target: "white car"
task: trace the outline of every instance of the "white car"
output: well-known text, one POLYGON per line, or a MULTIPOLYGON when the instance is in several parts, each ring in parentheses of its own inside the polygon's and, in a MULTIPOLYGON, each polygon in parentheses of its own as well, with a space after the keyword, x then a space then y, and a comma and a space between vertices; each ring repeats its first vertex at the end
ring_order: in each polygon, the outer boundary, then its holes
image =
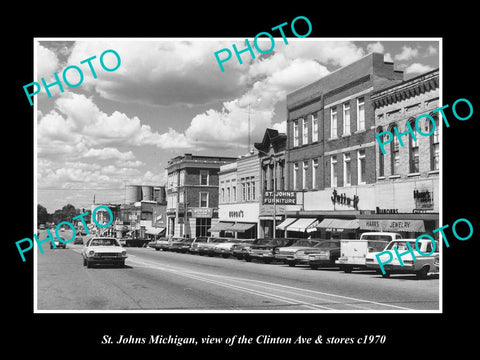
POLYGON ((127 258, 126 251, 120 244, 117 239, 109 237, 91 237, 86 243, 83 249, 82 249, 83 265, 89 268, 94 264, 112 264, 123 267, 125 264, 125 259, 127 258))

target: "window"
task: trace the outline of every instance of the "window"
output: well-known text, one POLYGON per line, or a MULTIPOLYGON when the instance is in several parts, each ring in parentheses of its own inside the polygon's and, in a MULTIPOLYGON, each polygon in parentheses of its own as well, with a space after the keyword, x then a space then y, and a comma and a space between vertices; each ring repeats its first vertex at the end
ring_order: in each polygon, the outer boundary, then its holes
MULTIPOLYGON (((378 149, 380 150, 378 151, 379 157, 379 176, 382 177, 385 175, 384 172, 384 160, 385 156, 382 151, 379 144, 378 149)), ((377 134, 381 134, 383 131, 382 127, 378 127, 377 130, 377 134)), ((385 139, 384 138, 385 134, 384 134, 380 136, 382 144, 383 143, 385 139)))
POLYGON ((241 201, 246 201, 246 191, 245 178, 241 178, 241 190, 242 192, 241 197, 241 201))
POLYGON ((298 146, 299 144, 299 133, 298 124, 298 120, 295 120, 293 123, 293 128, 294 142, 293 146, 298 146))
POLYGON ((208 170, 201 170, 200 173, 200 185, 208 185, 209 179, 209 174, 208 170))
POLYGON ((357 99, 357 130, 365 130, 365 116, 364 97, 357 99))
POLYGON ((251 190, 249 178, 247 176, 246 181, 247 181, 246 184, 246 192, 247 190, 246 199, 247 201, 251 200, 251 190))
POLYGON ((253 176, 251 179, 252 180, 251 184, 251 188, 252 192, 251 195, 251 199, 255 201, 256 200, 255 179, 253 176))
POLYGON ((204 208, 208 207, 208 201, 209 193, 205 192, 200 192, 199 194, 200 202, 199 207, 204 208))
POLYGON ((419 159, 418 134, 415 127, 415 123, 412 121, 410 124, 411 126, 413 122, 412 132, 411 136, 409 138, 409 144, 410 154, 409 152, 410 173, 418 173, 419 171, 419 159), (415 136, 415 141, 414 139, 415 136))
POLYGON ((358 161, 358 184, 365 184, 366 182, 366 167, 365 150, 358 150, 358 155, 357 153, 358 161))
POLYGON ((434 117, 435 125, 430 122, 429 131, 430 133, 432 129, 432 126, 436 126, 432 136, 430 137, 431 145, 431 150, 430 148, 431 154, 431 170, 439 170, 440 157, 439 148, 439 143, 440 139, 439 132, 439 124, 434 117))
POLYGON ((349 135, 350 133, 350 105, 349 103, 345 103, 344 105, 343 103, 343 135, 349 135))
POLYGON ((221 202, 225 202, 225 190, 222 186, 221 191, 221 202))
POLYGON ((231 200, 234 202, 236 202, 236 186, 234 186, 236 185, 232 186, 233 199, 231 200))
POLYGON ((304 161, 303 163, 302 180, 302 189, 306 189, 307 187, 306 183, 308 167, 308 161, 304 161))
POLYGON ((227 189, 227 196, 226 200, 227 202, 231 202, 231 189, 229 186, 227 189))
POLYGON ((302 144, 308 144, 308 121, 306 119, 302 119, 303 126, 302 131, 302 135, 303 141, 302 139, 302 144))
POLYGON ((318 159, 312 159, 312 189, 318 188, 317 187, 317 179, 318 163, 318 159))
POLYGON ((337 158, 336 156, 332 156, 331 159, 331 187, 337 187, 337 168, 336 170, 337 162, 337 158))
POLYGON ((283 164, 279 164, 280 168, 280 174, 281 178, 280 181, 280 185, 279 190, 286 190, 285 187, 285 168, 283 164))
POLYGON ((331 110, 331 138, 333 138, 337 137, 337 112, 336 107, 332 107, 331 110))
POLYGON ((312 142, 318 141, 318 113, 314 113, 316 114, 312 114, 312 142))
MULTIPOLYGON (((399 157, 399 146, 400 148, 398 137, 396 136, 395 135, 393 141, 389 144, 391 144, 391 175, 398 175, 399 169, 400 158, 399 157)), ((393 124, 390 128, 390 130, 393 134, 393 124)))
POLYGON ((270 168, 270 182, 271 182, 270 186, 270 190, 276 190, 275 187, 275 175, 276 177, 274 170, 274 165, 272 165, 268 168, 270 168))
POLYGON ((297 186, 298 172, 298 163, 296 163, 294 164, 293 179, 293 190, 297 190, 297 186))
POLYGON ((186 172, 185 170, 181 170, 180 172, 179 185, 182 186, 185 184, 185 178, 186 172))
POLYGON ((195 236, 197 237, 204 236, 208 236, 209 234, 208 230, 211 226, 211 218, 196 218, 196 227, 195 236))
POLYGON ((185 194, 184 191, 181 191, 180 193, 179 191, 178 198, 179 203, 183 203, 182 204, 185 202, 184 199, 185 194))
POLYGON ((351 186, 351 160, 350 155, 348 152, 347 154, 343 154, 344 172, 344 178, 343 183, 344 181, 344 186, 351 186))

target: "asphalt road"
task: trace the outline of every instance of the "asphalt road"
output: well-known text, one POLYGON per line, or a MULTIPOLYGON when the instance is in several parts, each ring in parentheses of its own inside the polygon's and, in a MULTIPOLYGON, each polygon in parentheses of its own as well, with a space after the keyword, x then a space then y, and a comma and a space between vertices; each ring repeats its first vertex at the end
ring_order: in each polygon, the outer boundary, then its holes
POLYGON ((355 271, 349 274, 333 269, 312 270, 308 267, 300 266, 293 268, 283 264, 268 264, 213 257, 157 251, 150 248, 127 248, 128 257, 125 268, 106 266, 88 268, 82 265, 81 245, 68 244, 66 249, 51 249, 46 242, 43 254, 37 252, 36 310, 60 310, 129 311, 154 310, 173 311, 228 311, 235 310, 268 312, 272 310, 279 311, 305 311, 334 312, 338 311, 365 312, 391 312, 419 310, 439 310, 439 276, 431 276, 426 280, 417 280, 414 275, 393 275, 388 279, 370 271, 355 271))

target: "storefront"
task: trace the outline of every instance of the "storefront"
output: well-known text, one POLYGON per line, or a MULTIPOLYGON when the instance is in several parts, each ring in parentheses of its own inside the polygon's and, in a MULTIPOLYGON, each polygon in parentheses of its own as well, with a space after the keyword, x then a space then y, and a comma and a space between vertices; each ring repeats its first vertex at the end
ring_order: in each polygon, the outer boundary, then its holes
POLYGON ((210 233, 215 236, 240 238, 241 239, 253 239, 258 237, 259 207, 259 203, 256 202, 252 203, 219 204, 219 222, 211 227, 209 229, 210 233))

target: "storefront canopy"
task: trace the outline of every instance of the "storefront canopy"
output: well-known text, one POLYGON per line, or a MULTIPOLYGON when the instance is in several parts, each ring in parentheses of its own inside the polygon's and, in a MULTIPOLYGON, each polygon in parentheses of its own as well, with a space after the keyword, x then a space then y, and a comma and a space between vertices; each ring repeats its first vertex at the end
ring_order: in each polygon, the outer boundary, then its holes
POLYGON ((276 229, 284 231, 283 230, 289 225, 296 221, 299 218, 286 218, 283 222, 276 226, 276 229))
POLYGON ((229 231, 240 232, 244 232, 252 228, 257 224, 255 223, 235 223, 228 229, 229 231))
POLYGON ((165 230, 165 227, 160 227, 162 228, 150 228, 144 232, 147 234, 154 235, 157 235, 161 233, 165 230))
POLYGON ((231 230, 231 228, 234 223, 232 222, 220 222, 210 227, 208 231, 213 232, 217 232, 222 231, 231 230))
POLYGON ((425 232, 425 226, 423 220, 405 220, 401 219, 397 220, 381 219, 359 219, 360 228, 364 230, 376 231, 399 232, 425 232))
POLYGON ((314 231, 316 230, 315 226, 318 224, 318 220, 314 218, 299 218, 294 222, 286 227, 287 232, 288 231, 309 232, 314 231))
POLYGON ((334 229, 354 230, 359 228, 359 220, 357 219, 341 219, 329 218, 325 218, 317 225, 317 229, 331 229, 330 232, 334 229))

